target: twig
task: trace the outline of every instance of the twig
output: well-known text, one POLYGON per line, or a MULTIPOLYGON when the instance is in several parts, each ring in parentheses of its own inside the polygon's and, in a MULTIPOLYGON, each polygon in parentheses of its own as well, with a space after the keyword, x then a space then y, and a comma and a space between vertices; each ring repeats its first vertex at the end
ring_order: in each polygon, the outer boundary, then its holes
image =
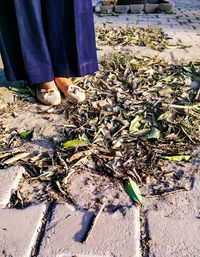
POLYGON ((151 198, 165 196, 181 192, 185 191, 189 191, 187 188, 183 187, 184 188, 179 188, 179 189, 167 192, 161 192, 160 194, 156 194, 147 196, 143 196, 146 198, 151 198))
POLYGON ((60 153, 58 152, 57 151, 57 155, 66 172, 68 172, 69 168, 67 164, 63 158, 62 158, 60 153))
POLYGON ((74 165, 70 166, 68 170, 69 170, 68 174, 66 176, 63 180, 63 183, 66 184, 67 184, 69 179, 77 170, 74 168, 76 167, 80 164, 86 160, 87 160, 88 157, 86 157, 88 156, 84 157, 75 163, 74 165))
POLYGON ((170 104, 163 104, 164 107, 171 107, 177 109, 183 110, 187 112, 193 111, 194 109, 199 107, 199 104, 193 105, 184 105, 186 106, 182 105, 170 104))
POLYGON ((0 150, 0 154, 9 153, 11 154, 19 152, 25 150, 25 148, 16 148, 18 149, 13 148, 15 149, 10 149, 0 150))
POLYGON ((11 155, 11 153, 7 153, 1 154, 0 152, 0 159, 2 159, 6 157, 11 155))
POLYGON ((105 207, 106 203, 103 203, 103 204, 100 209, 96 216, 93 218, 90 224, 87 232, 84 237, 81 241, 81 243, 86 243, 92 232, 97 222, 105 207))
POLYGON ((76 169, 72 169, 63 180, 63 183, 66 184, 67 184, 70 177, 75 173, 76 169))
POLYGON ((3 162, 5 164, 11 164, 26 157, 30 155, 30 153, 20 153, 22 154, 17 154, 17 155, 3 162))
POLYGON ((183 127, 182 125, 181 128, 183 132, 189 139, 193 144, 196 144, 191 137, 186 131, 183 127))
POLYGON ((39 153, 39 154, 31 158, 31 162, 33 163, 37 161, 38 159, 39 161, 39 159, 42 155, 42 153, 39 153))
POLYGON ((195 100, 199 100, 200 98, 200 89, 199 89, 195 98, 195 100))

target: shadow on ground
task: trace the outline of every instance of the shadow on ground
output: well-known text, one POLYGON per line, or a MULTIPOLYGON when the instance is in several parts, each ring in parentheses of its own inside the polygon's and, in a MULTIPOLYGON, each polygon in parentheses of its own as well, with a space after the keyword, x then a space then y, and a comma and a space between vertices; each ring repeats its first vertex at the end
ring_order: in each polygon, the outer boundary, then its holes
POLYGON ((5 76, 4 69, 0 68, 0 87, 7 87, 7 88, 11 86, 14 87, 19 87, 24 86, 25 82, 26 81, 13 81, 11 82, 7 81, 6 77, 5 76))

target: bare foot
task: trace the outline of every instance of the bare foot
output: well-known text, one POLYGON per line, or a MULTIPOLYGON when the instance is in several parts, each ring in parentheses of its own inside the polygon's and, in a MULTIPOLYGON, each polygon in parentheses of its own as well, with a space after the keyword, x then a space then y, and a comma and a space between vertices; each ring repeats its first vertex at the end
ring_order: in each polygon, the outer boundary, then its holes
POLYGON ((36 95, 38 100, 42 103, 46 105, 53 105, 51 106, 59 105, 61 102, 61 96, 59 91, 54 81, 52 81, 48 82, 40 83, 37 88, 37 92, 36 95))
POLYGON ((85 93, 82 89, 77 86, 73 84, 72 80, 70 78, 60 77, 56 77, 55 80, 55 82, 60 91, 64 94, 64 96, 77 101, 78 102, 83 102, 85 99, 85 93))

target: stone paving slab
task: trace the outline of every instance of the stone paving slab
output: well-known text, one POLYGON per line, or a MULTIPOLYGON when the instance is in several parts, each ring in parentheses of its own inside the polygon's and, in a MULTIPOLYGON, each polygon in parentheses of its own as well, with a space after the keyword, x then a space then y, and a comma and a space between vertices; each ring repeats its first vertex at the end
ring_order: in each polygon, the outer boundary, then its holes
POLYGON ((149 245, 149 250, 148 257, 167 257, 171 256, 176 257, 200 257, 200 174, 198 179, 195 183, 193 190, 189 192, 185 192, 179 193, 173 195, 167 196, 163 200, 153 201, 147 209, 146 213, 146 217, 148 226, 148 237, 150 238, 149 245))
MULTIPOLYGON (((173 0, 174 3, 176 8, 191 10, 196 10, 200 9, 200 1, 198 0, 173 0)), ((99 0, 92 0, 93 6, 96 6, 97 3, 101 1, 99 0)))
POLYGON ((0 212, 0 257, 30 257, 31 255, 32 248, 35 244, 38 236, 38 232, 41 225, 45 210, 46 210, 46 205, 42 204, 42 205, 33 206, 22 210, 20 209, 1 209, 0 212))
POLYGON ((1 170, 0 171, 0 208, 2 208, 6 206, 9 202, 12 192, 17 189, 18 185, 19 182, 22 176, 22 175, 25 171, 23 167, 15 166, 17 167, 12 167, 1 170))
MULTIPOLYGON (((155 51, 148 48, 135 46, 127 47, 133 52, 141 53, 148 56, 156 57, 160 59, 162 58, 168 61, 174 62, 189 61, 200 61, 200 50, 199 52, 200 44, 200 10, 197 10, 196 13, 190 12, 178 12, 174 15, 160 14, 153 14, 145 15, 147 14, 133 15, 129 14, 116 16, 105 16, 99 17, 94 14, 95 26, 101 27, 101 26, 105 27, 109 26, 116 27, 128 28, 135 27, 149 27, 160 28, 170 37, 169 44, 174 45, 181 45, 187 48, 181 49, 174 47, 170 49, 166 49, 161 52, 155 51)), ((110 52, 114 52, 122 48, 117 49, 116 47, 110 48, 106 46, 105 47, 101 47, 97 46, 100 51, 98 51, 98 57, 102 57, 104 53, 110 52)))
POLYGON ((189 10, 199 10, 200 8, 200 1, 198 0, 173 0, 174 4, 175 2, 175 7, 177 8, 181 8, 189 10))
POLYGON ((133 207, 129 209, 124 207, 122 211, 118 210, 114 214, 102 213, 97 222, 86 243, 82 243, 80 242, 86 232, 87 228, 92 216, 90 212, 76 210, 67 204, 62 205, 57 205, 52 215, 51 222, 48 223, 46 227, 45 238, 44 236, 40 250, 39 257, 48 257, 52 256, 57 257, 70 257, 74 256, 83 257, 89 256, 94 257, 98 257, 102 256, 109 257, 140 257, 140 232, 139 209, 133 206, 133 207))
POLYGON ((191 47, 190 52, 186 49, 173 49, 173 52, 171 49, 167 49, 164 51, 160 52, 147 48, 148 47, 133 46, 117 47, 113 49, 113 47, 111 46, 105 46, 101 47, 98 47, 98 57, 101 58, 106 54, 109 54, 114 52, 123 51, 127 51, 127 50, 134 54, 139 55, 145 56, 158 59, 159 60, 163 60, 170 63, 188 63, 191 61, 200 61, 200 52, 198 47, 191 47))
POLYGON ((200 18, 200 11, 197 12, 199 13, 193 14, 192 13, 181 15, 183 16, 177 15, 171 15, 163 14, 165 15, 157 14, 152 15, 142 14, 139 15, 137 14, 134 15, 130 14, 114 16, 99 16, 95 14, 94 15, 95 26, 104 26, 109 24, 109 23, 119 27, 126 27, 134 25, 139 27, 144 26, 157 27, 170 28, 176 32, 176 27, 180 30, 184 31, 184 29, 188 28, 188 30, 198 30, 199 32, 200 18), (130 23, 134 22, 134 24, 130 23))

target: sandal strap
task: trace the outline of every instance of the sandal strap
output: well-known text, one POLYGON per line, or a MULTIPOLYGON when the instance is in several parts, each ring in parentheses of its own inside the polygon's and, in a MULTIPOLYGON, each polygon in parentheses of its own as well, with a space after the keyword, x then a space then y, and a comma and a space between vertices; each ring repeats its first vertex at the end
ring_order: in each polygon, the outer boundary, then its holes
POLYGON ((55 88, 52 88, 48 89, 39 89, 39 91, 43 94, 52 94, 56 92, 56 89, 55 88))
POLYGON ((71 97, 73 99, 78 101, 79 102, 83 102, 85 99, 85 91, 83 90, 79 87, 73 84, 69 85, 68 86, 67 93, 69 97, 71 97))
POLYGON ((85 91, 83 90, 79 87, 73 84, 72 84, 68 86, 68 91, 69 89, 72 93, 76 94, 76 91, 83 92, 85 91))
POLYGON ((61 98, 59 90, 56 88, 51 88, 47 89, 43 88, 41 90, 38 86, 37 91, 37 97, 39 101, 45 104, 50 105, 57 105, 61 103, 61 98))

